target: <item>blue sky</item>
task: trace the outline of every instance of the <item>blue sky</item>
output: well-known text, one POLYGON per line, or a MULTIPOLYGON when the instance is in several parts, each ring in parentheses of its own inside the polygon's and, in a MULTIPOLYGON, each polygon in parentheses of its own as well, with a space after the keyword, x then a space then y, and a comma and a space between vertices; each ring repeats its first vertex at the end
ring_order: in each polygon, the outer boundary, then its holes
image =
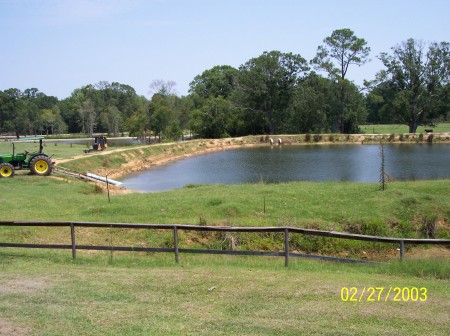
POLYGON ((156 79, 176 81, 176 90, 179 95, 187 95, 190 82, 195 76, 216 65, 230 65, 236 67, 266 51, 275 50, 297 53, 309 60, 314 57, 318 45, 336 29, 351 28, 357 37, 365 38, 371 48, 371 62, 359 68, 349 68, 348 78, 360 85, 364 79, 373 79, 375 73, 383 67, 376 57, 382 51, 389 52, 391 47, 411 37, 428 41, 450 41, 450 0, 382 0, 378 1, 328 0, 220 0, 0 0, 0 90, 11 88, 25 89, 35 87, 46 94, 56 96, 61 99, 68 97, 74 89, 101 81, 118 82, 133 86, 138 94, 150 97, 149 84, 156 79))

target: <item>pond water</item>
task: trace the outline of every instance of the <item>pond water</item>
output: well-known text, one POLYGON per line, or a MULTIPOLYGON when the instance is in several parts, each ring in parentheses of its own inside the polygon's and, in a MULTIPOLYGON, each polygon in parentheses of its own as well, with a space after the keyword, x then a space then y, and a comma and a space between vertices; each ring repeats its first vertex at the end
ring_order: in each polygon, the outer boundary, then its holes
MULTIPOLYGON (((242 148, 205 154, 173 162, 125 177, 122 181, 126 188, 144 191, 161 191, 179 188, 189 184, 231 184, 264 182, 271 183, 294 181, 338 181, 379 182, 381 161, 380 146, 376 145, 319 145, 297 146, 283 146, 242 148)), ((384 146, 385 158, 385 172, 395 180, 410 180, 441 179, 450 178, 450 144, 391 144, 384 146)))

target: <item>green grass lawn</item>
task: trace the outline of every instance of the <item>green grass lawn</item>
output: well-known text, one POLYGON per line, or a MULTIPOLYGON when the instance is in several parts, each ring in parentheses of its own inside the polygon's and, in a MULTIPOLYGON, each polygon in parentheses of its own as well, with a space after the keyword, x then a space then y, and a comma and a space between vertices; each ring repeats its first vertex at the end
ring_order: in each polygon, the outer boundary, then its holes
MULTIPOLYGON (((363 132, 369 134, 401 134, 408 133, 409 129, 407 125, 397 124, 393 124, 389 125, 361 125, 360 127, 363 132)), ((438 123, 437 125, 432 127, 430 126, 419 126, 416 133, 425 133, 424 129, 431 129, 437 133, 446 132, 450 132, 450 123, 438 123)))
POLYGON ((112 263, 107 255, 83 255, 75 263, 71 262, 67 253, 9 249, 1 249, 0 257, 0 334, 13 330, 15 335, 303 335, 347 335, 351 334, 366 335, 394 334, 399 335, 448 335, 450 296, 447 280, 440 280, 430 276, 414 276, 382 267, 348 265, 295 260, 285 269, 279 259, 263 258, 200 256, 184 257, 180 265, 175 266, 171 255, 115 255, 112 263), (365 287, 384 287, 387 293, 389 287, 426 288, 426 301, 395 302, 393 296, 377 298, 370 303, 365 295, 360 302, 342 302, 340 290, 344 287, 356 287, 360 292, 365 287))
MULTIPOLYGON (((74 156, 83 154, 85 149, 86 149, 86 145, 79 144, 59 143, 49 143, 44 141, 44 147, 43 152, 50 156, 53 158, 68 158, 74 156)), ((37 152, 39 149, 39 142, 31 142, 15 143, 15 153, 18 153, 26 151, 30 152, 37 152)), ((12 142, 0 142, 0 153, 12 153, 12 142)))
MULTIPOLYGON (((70 158, 74 156, 84 155, 89 156, 94 154, 85 154, 84 151, 92 148, 92 140, 88 139, 90 140, 86 140, 86 144, 81 144, 64 142, 60 141, 52 141, 54 142, 43 140, 43 146, 44 144, 43 152, 55 159, 63 159, 70 158)), ((15 152, 18 153, 25 151, 32 152, 37 152, 39 149, 39 141, 33 142, 19 142, 15 143, 15 152)), ((0 141, 0 153, 12 153, 12 142, 0 141)), ((109 149, 115 149, 124 148, 129 149, 134 147, 138 145, 128 145, 124 146, 110 146, 109 149)))

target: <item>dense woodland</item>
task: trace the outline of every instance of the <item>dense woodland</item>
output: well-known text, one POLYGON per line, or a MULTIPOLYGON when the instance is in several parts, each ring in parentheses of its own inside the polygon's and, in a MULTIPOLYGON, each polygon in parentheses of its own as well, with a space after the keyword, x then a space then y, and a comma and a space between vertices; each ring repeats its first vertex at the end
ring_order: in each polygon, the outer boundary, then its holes
POLYGON ((360 124, 371 123, 399 123, 408 125, 410 132, 414 133, 419 125, 428 125, 447 119, 450 108, 450 46, 448 42, 438 42, 426 43, 412 38, 402 42, 377 56, 384 65, 374 79, 366 80, 362 88, 347 79, 353 66, 362 66, 369 61, 370 48, 365 40, 356 36, 350 29, 338 29, 323 40, 314 59, 308 61, 298 54, 270 51, 249 60, 237 68, 225 65, 213 67, 196 76, 190 84, 189 95, 180 97, 175 94, 175 83, 171 81, 154 80, 149 84, 153 94, 150 99, 137 95, 134 88, 126 84, 101 82, 74 89, 71 95, 63 100, 47 95, 36 88, 21 90, 13 88, 0 92, 0 133, 14 133, 18 136, 23 134, 102 133, 118 135, 128 131, 131 136, 146 137, 152 136, 168 140, 178 140, 187 132, 206 138, 213 138, 254 134, 309 133, 358 133, 360 124))

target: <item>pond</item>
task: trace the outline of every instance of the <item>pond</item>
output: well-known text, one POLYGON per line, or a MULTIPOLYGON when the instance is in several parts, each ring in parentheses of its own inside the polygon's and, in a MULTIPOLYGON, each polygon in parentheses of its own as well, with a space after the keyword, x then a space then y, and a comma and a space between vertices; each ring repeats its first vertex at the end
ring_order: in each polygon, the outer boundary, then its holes
MULTIPOLYGON (((180 160, 131 175, 125 177, 122 181, 127 189, 146 191, 162 191, 180 188, 189 184, 232 184, 264 182, 269 183, 296 181, 341 181, 364 182, 378 182, 380 175, 381 158, 379 145, 319 145, 293 146, 274 146, 243 148, 210 153, 180 160)), ((442 179, 450 178, 450 144, 392 144, 384 146, 385 158, 385 172, 395 180, 409 180, 442 179)))

